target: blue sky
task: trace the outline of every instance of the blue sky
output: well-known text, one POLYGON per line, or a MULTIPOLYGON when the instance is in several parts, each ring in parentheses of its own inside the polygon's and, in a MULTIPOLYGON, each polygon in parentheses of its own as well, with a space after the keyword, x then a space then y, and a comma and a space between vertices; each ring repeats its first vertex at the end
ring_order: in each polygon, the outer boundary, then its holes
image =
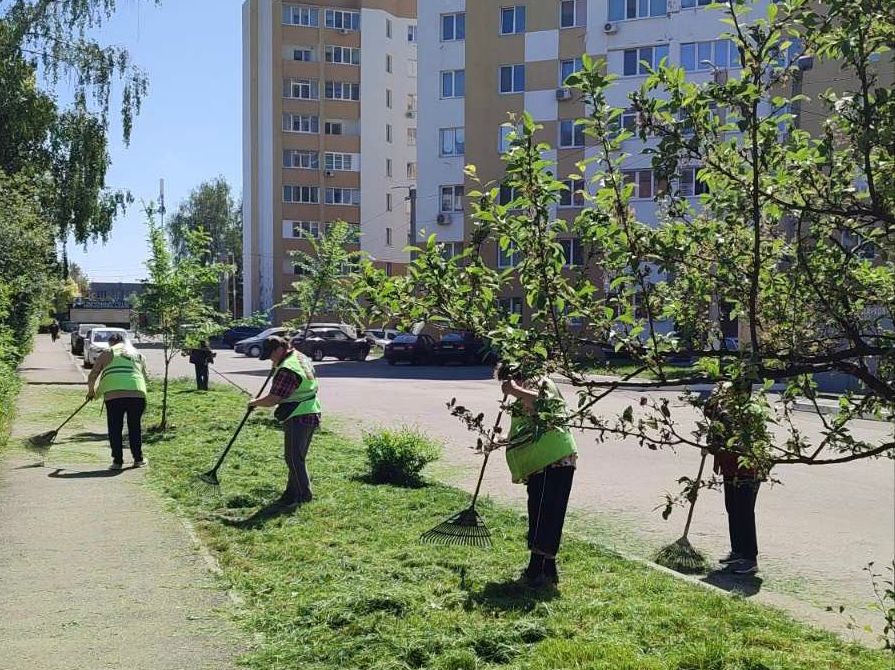
POLYGON ((106 181, 110 187, 130 189, 136 200, 125 216, 117 220, 108 243, 89 244, 86 249, 69 245, 69 258, 80 265, 93 281, 135 281, 145 276, 146 230, 141 201, 157 200, 159 178, 164 177, 168 214, 202 181, 221 175, 229 181, 237 198, 241 192, 241 0, 164 0, 160 6, 125 0, 113 20, 102 31, 101 42, 126 46, 150 79, 150 90, 135 124, 130 147, 124 147, 119 126, 113 130, 110 149, 112 164, 106 181))

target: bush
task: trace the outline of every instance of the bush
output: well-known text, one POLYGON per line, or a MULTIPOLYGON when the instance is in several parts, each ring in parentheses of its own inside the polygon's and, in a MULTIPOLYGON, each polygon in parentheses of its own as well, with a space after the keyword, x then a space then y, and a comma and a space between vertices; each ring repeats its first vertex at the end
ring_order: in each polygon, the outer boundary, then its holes
POLYGON ((441 453, 441 444, 420 432, 407 426, 396 430, 384 429, 365 434, 363 439, 372 480, 377 483, 386 483, 402 485, 418 485, 421 481, 420 474, 424 466, 438 459, 441 453))

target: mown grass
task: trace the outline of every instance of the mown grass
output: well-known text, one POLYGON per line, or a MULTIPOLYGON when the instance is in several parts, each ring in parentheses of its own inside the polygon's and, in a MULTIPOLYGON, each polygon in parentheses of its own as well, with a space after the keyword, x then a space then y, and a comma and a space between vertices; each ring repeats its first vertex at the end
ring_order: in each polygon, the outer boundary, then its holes
MULTIPOLYGON (((442 670, 521 668, 536 670, 583 669, 606 670, 889 670, 891 656, 841 642, 829 634, 798 624, 779 612, 703 589, 625 560, 588 542, 566 541, 561 557, 562 585, 554 598, 512 585, 525 560, 524 521, 517 512, 485 502, 481 510, 494 534, 494 548, 487 551, 419 545, 417 535, 469 503, 466 493, 434 483, 417 489, 368 484, 363 447, 324 428, 314 438, 309 458, 316 501, 290 515, 265 517, 255 513, 279 494, 285 477, 280 431, 265 416, 254 416, 221 472, 223 487, 218 498, 196 489, 195 474, 209 467, 241 415, 245 399, 219 386, 202 395, 177 382, 172 397, 173 430, 165 436, 152 436, 148 445, 150 482, 195 521, 200 535, 220 561, 226 581, 246 598, 236 618, 257 643, 241 662, 256 670, 388 669, 427 668, 442 670)), ((148 426, 160 403, 153 401, 148 426)))

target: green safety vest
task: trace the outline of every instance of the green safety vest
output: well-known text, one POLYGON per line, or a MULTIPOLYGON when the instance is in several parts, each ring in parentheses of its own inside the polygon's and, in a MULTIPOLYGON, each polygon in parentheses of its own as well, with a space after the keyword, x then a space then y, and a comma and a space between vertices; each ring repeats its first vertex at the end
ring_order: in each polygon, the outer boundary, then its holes
POLYGON ((280 404, 296 403, 296 407, 284 421, 298 416, 321 413, 322 409, 318 396, 319 383, 316 378, 313 366, 309 358, 299 352, 291 352, 280 364, 277 369, 284 368, 292 371, 302 379, 301 383, 289 397, 282 400, 280 404))
POLYGON ((121 352, 123 345, 116 345, 110 348, 113 358, 103 369, 100 375, 100 380, 96 394, 101 397, 110 392, 140 392, 145 396, 147 391, 146 382, 143 370, 143 362, 123 356, 121 352))
MULTIPOLYGON (((506 450, 506 457, 513 483, 522 483, 531 475, 564 458, 577 454, 574 438, 568 428, 558 428, 539 434, 535 419, 523 411, 519 401, 513 407, 509 437, 509 445, 506 450)), ((546 383, 547 397, 563 399, 553 380, 548 379, 546 383)))

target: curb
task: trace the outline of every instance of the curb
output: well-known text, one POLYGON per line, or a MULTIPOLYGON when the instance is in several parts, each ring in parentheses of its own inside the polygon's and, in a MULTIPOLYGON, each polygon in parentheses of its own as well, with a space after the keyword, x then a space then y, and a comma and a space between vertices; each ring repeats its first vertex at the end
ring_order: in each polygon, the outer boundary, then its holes
MULTIPOLYGON (((180 511, 179 506, 176 501, 170 500, 171 504, 174 505, 177 512, 177 516, 194 546, 205 563, 210 572, 219 578, 224 579, 224 572, 219 562, 200 538, 196 532, 194 524, 180 511)), ((232 604, 239 607, 243 607, 246 601, 235 589, 227 587, 226 593, 232 604)))

